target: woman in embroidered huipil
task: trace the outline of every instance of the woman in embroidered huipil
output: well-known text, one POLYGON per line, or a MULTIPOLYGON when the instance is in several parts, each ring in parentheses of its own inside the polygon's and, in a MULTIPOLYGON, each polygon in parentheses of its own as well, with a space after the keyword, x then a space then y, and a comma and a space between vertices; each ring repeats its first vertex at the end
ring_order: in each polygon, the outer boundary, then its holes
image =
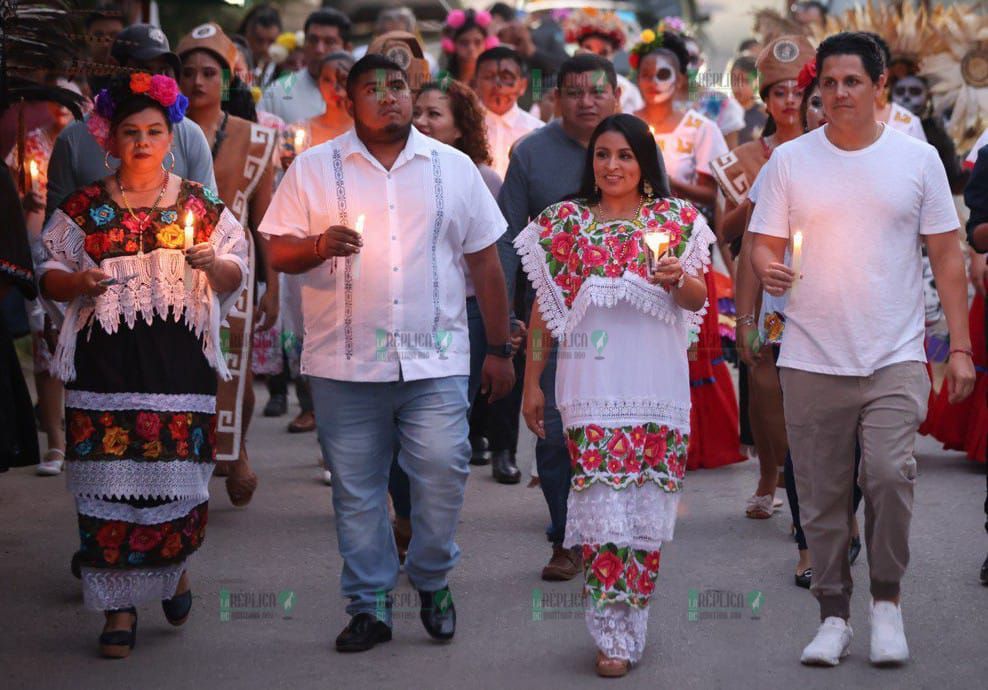
POLYGON ((241 226, 211 190, 171 174, 163 164, 172 142, 172 125, 182 119, 188 103, 172 78, 139 73, 117 79, 99 94, 87 126, 104 148, 122 162, 117 172, 70 195, 51 218, 43 233, 46 258, 39 270, 44 297, 68 304, 51 370, 66 383, 67 463, 68 485, 76 500, 81 542, 81 568, 85 605, 107 613, 100 645, 103 656, 126 657, 135 642, 138 604, 159 599, 170 623, 180 626, 190 614, 191 598, 186 559, 202 544, 207 515, 208 487, 214 456, 216 373, 228 377, 219 341, 220 323, 247 278, 247 246, 241 226))
POLYGON ((603 120, 591 137, 581 190, 576 198, 547 207, 515 240, 525 271, 536 289, 538 309, 532 309, 523 409, 526 422, 536 435, 543 435, 542 414, 544 399, 539 383, 547 351, 546 330, 558 343, 556 394, 573 466, 565 546, 582 546, 588 606, 586 620, 598 648, 597 671, 602 675, 623 675, 641 656, 645 641, 648 602, 655 585, 661 543, 671 540, 684 473, 690 424, 690 392, 687 353, 689 332, 698 330, 706 304, 705 272, 713 235, 702 216, 686 201, 670 198, 668 180, 647 125, 632 115, 616 115, 603 120), (644 238, 655 230, 667 232, 668 250, 651 271, 644 238))

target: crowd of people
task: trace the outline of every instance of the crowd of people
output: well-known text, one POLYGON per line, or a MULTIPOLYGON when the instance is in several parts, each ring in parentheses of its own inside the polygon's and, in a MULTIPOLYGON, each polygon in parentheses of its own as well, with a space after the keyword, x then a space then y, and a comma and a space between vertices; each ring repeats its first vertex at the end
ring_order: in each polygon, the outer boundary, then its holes
MULTIPOLYGON (((642 657, 662 546, 673 538, 687 471, 758 459, 758 484, 738 513, 766 521, 788 502, 797 552, 794 579, 820 602, 820 629, 801 654, 802 663, 835 666, 850 652, 851 565, 865 547, 871 598, 871 662, 896 666, 909 660, 899 590, 909 559, 917 430, 985 464, 988 434, 984 301, 988 234, 988 131, 977 140, 958 118, 988 124, 988 114, 937 101, 931 57, 902 51, 896 37, 826 17, 821 3, 795 3, 792 19, 759 16, 757 37, 743 41, 722 80, 710 79, 700 37, 677 16, 639 31, 611 12, 579 10, 526 19, 506 5, 449 12, 434 56, 408 8, 384 9, 362 46, 347 15, 327 6, 311 13, 298 32, 287 30, 276 5, 254 5, 234 32, 210 21, 175 38, 111 3, 83 15, 87 45, 73 43, 75 15, 21 6, 2 30, 37 42, 43 24, 53 43, 4 66, 0 247, 3 381, 0 469, 33 465, 43 477, 64 473, 78 513, 80 546, 70 561, 88 607, 106 614, 98 645, 103 657, 126 658, 136 643, 138 606, 155 600, 173 626, 185 623, 192 609, 190 558, 204 543, 212 476, 222 476, 232 505, 246 507, 261 485, 247 455, 256 376, 266 381, 265 417, 284 417, 292 384, 301 409, 286 431, 317 434, 320 475, 331 488, 348 623, 334 643, 340 652, 366 651, 392 637, 391 595, 402 569, 421 597, 421 621, 432 639, 452 640, 457 618, 448 579, 460 556, 456 529, 471 466, 489 466, 496 483, 538 485, 546 501, 549 554, 540 576, 552 582, 581 578, 598 674, 622 677, 642 657), (31 336, 36 410, 12 341, 31 336), (520 421, 536 435, 534 467, 517 467, 520 421), (969 220, 962 226, 953 195, 963 193, 969 220), (40 454, 35 418, 48 444, 40 454)), ((887 9, 890 18, 931 31, 952 18, 988 25, 974 8, 955 7, 952 15, 887 9)))

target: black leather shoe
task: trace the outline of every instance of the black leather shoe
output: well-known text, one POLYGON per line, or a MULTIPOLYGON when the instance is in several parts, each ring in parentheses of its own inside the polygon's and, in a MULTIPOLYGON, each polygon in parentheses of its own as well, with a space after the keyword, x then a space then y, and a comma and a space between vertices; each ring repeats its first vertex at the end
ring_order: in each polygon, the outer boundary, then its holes
POLYGON ((353 616, 348 624, 336 639, 335 644, 337 652, 357 652, 366 651, 372 648, 377 644, 392 640, 392 632, 390 627, 370 613, 360 613, 353 616))
POLYGON ((455 633, 456 621, 456 612, 449 586, 435 592, 419 591, 421 602, 420 616, 426 630, 433 639, 444 641, 451 640, 455 633))
POLYGON ((988 558, 987 556, 982 566, 980 572, 980 581, 983 586, 988 586, 988 558))
POLYGON ((848 557, 850 565, 853 565, 861 552, 862 544, 860 537, 852 537, 849 544, 848 557))
POLYGON ((494 478, 498 483, 507 484, 517 484, 520 480, 521 474, 516 466, 515 461, 514 453, 508 450, 494 451, 491 459, 492 473, 494 478))
POLYGON ((106 613, 128 612, 134 616, 130 630, 117 630, 100 633, 99 642, 101 655, 106 658, 126 658, 136 644, 137 622, 137 610, 133 607, 125 609, 111 610, 106 613))
POLYGON ((279 417, 285 415, 287 412, 287 396, 282 394, 273 394, 263 409, 263 417, 279 417))
POLYGON ((491 453, 489 449, 489 443, 488 439, 482 436, 470 436, 471 452, 470 465, 483 466, 489 464, 491 460, 491 453))
POLYGON ((162 608, 168 622, 174 626, 180 626, 185 623, 190 614, 192 606, 192 593, 190 589, 183 593, 162 601, 162 608))

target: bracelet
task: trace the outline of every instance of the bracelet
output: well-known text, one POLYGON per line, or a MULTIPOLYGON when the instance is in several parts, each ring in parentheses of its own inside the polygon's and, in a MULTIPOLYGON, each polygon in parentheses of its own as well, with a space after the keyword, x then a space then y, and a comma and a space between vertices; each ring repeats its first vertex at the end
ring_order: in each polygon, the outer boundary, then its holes
POLYGON ((967 349, 959 348, 951 349, 948 354, 948 360, 951 355, 958 353, 965 354, 973 359, 974 355, 973 350, 969 348, 967 349))
POLYGON ((325 262, 328 258, 321 255, 318 248, 318 243, 322 235, 317 235, 314 239, 313 250, 315 255, 321 262, 325 262))
POLYGON ((744 314, 736 317, 736 324, 746 326, 754 326, 756 322, 754 314, 744 314))

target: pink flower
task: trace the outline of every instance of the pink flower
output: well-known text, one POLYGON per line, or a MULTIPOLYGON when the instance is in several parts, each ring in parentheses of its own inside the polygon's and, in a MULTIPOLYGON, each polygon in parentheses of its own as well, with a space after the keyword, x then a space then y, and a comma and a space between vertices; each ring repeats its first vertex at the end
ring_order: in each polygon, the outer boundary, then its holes
POLYGON ((639 243, 634 238, 624 243, 621 248, 618 258, 618 261, 623 264, 629 263, 637 257, 640 251, 639 243))
POLYGON ((609 452, 616 458, 625 458, 633 448, 627 435, 622 431, 617 431, 612 437, 607 446, 609 452))
POLYGON ((605 268, 605 276, 608 277, 617 278, 622 276, 625 268, 621 265, 616 263, 609 263, 605 268))
POLYGON ((621 472, 623 465, 619 460, 615 459, 608 460, 607 467, 608 471, 612 474, 617 474, 621 472))
POLYGON ((454 29, 461 27, 466 22, 466 13, 462 10, 457 9, 450 12, 446 19, 446 25, 454 29))
POLYGON ((634 474, 640 472, 642 467, 641 462, 638 458, 636 453, 632 452, 625 458, 624 464, 624 468, 626 472, 634 474))
POLYGON ((155 413, 142 411, 138 413, 136 420, 136 431, 138 436, 147 441, 153 441, 159 439, 162 424, 159 415, 155 413))
POLYGON ((553 257, 558 261, 562 263, 567 263, 574 244, 574 239, 572 235, 564 234, 559 234, 552 238, 552 243, 550 251, 553 257))
POLYGON ((601 583, 604 590, 611 589, 618 580, 623 570, 623 563, 612 551, 607 551, 598 555, 594 561, 591 568, 593 574, 601 583))
POLYGON ((690 224, 697 218, 698 214, 697 210, 691 205, 685 205, 680 211, 680 219, 685 224, 690 224))
POLYGON ((593 449, 585 452, 582 456, 580 462, 586 472, 595 472, 600 466, 603 460, 599 450, 593 449))
POLYGON ((485 49, 490 49, 496 47, 500 45, 500 41, 498 37, 494 35, 490 35, 485 38, 485 49))
POLYGON ((108 121, 104 118, 93 112, 86 122, 87 129, 103 150, 108 148, 110 129, 108 121))
POLYGON ((455 52, 455 43, 451 38, 447 37, 443 37, 441 40, 441 48, 444 53, 451 54, 455 52))
POLYGON ((475 12, 474 18, 477 25, 485 28, 491 24, 492 18, 491 14, 486 11, 483 10, 475 12))
POLYGON ((605 433, 603 428, 597 425, 587 425, 585 432, 588 442, 592 443, 596 443, 603 439, 605 433))
POLYGON ((571 439, 567 438, 566 440, 566 444, 572 467, 576 467, 580 456, 580 452, 577 446, 571 439))
POLYGON ((644 443, 646 436, 645 428, 641 426, 635 426, 630 433, 632 445, 636 448, 640 448, 644 443))
POLYGON ((602 247, 591 245, 583 252, 583 261, 585 265, 591 268, 598 267, 604 265, 609 257, 607 253, 602 247))
POLYGON ((152 76, 148 95, 153 99, 167 108, 174 104, 179 94, 179 88, 175 80, 169 77, 160 74, 152 76))
POLYGON ((658 572, 660 565, 660 551, 651 551, 646 554, 643 563, 648 572, 653 574, 658 572))
POLYGON ((655 587, 655 583, 652 576, 647 572, 642 572, 638 581, 637 589, 639 593, 645 596, 650 596, 653 592, 655 587))
POLYGON ((569 204, 562 204, 558 210, 556 216, 557 219, 564 219, 568 217, 573 214, 573 207, 569 204))
POLYGON ((637 581, 641 572, 634 561, 635 560, 630 561, 625 569, 624 576, 629 590, 633 591, 637 591, 637 581))
POLYGON ((666 451, 666 438, 664 434, 647 434, 644 441, 644 449, 643 453, 644 459, 647 465, 654 468, 663 461, 666 451))

